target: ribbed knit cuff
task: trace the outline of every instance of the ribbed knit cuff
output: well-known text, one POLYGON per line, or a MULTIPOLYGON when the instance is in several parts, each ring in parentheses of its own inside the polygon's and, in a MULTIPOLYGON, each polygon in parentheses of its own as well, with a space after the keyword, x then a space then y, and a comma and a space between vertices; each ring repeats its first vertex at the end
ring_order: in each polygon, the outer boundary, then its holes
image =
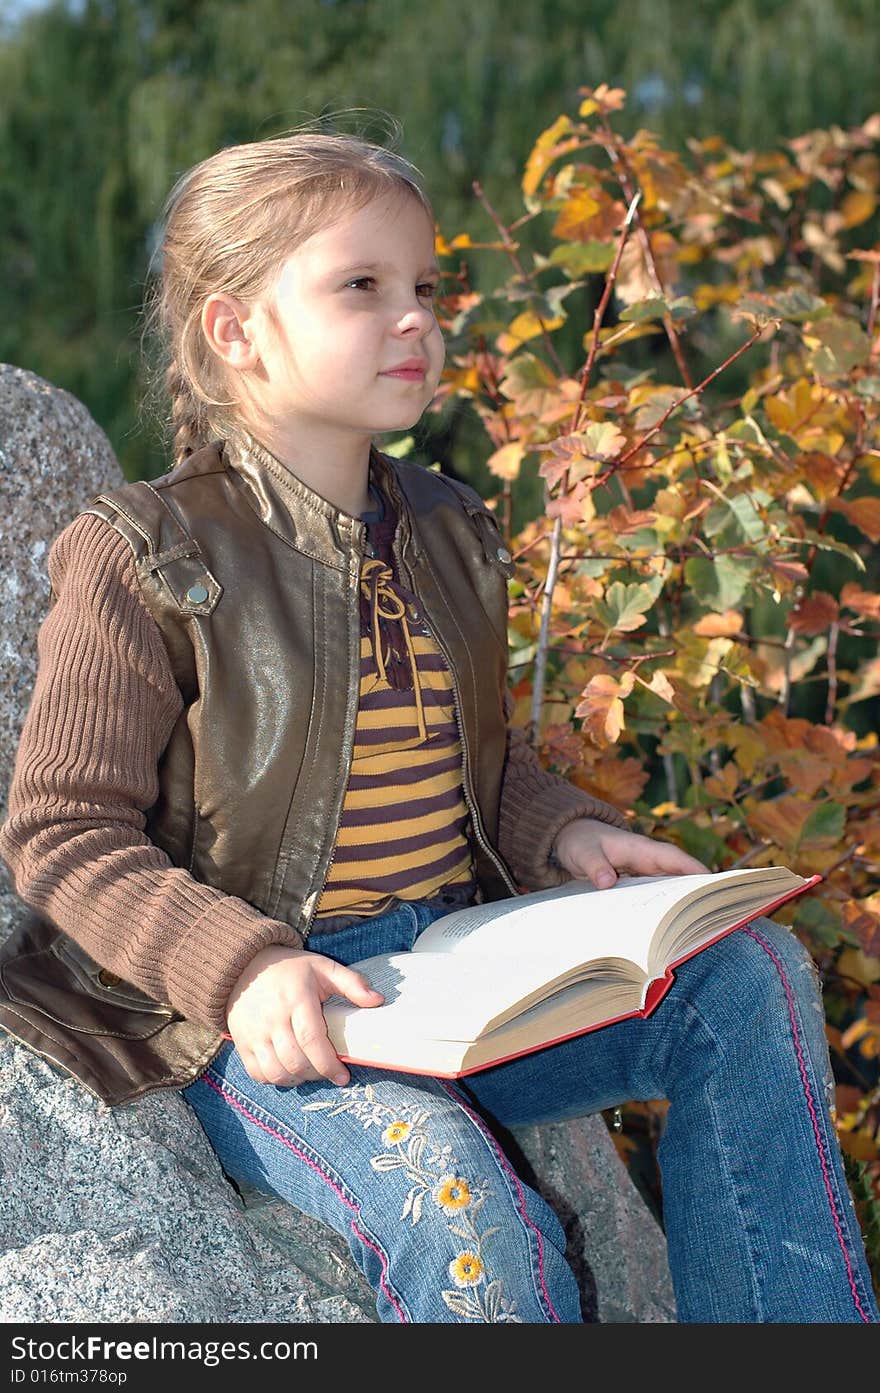
POLYGON ((537 774, 519 772, 514 794, 503 799, 499 831, 499 850, 520 883, 530 889, 543 889, 565 883, 572 878, 567 871, 550 860, 555 838, 564 826, 579 817, 589 817, 623 829, 629 825, 625 816, 612 806, 594 798, 562 778, 542 770, 537 774))
POLYGON ((193 924, 169 966, 168 981, 170 997, 175 1007, 186 1016, 220 1032, 227 1031, 227 1005, 236 982, 255 955, 269 946, 304 947, 301 935, 285 922, 266 917, 235 896, 223 896, 193 924))

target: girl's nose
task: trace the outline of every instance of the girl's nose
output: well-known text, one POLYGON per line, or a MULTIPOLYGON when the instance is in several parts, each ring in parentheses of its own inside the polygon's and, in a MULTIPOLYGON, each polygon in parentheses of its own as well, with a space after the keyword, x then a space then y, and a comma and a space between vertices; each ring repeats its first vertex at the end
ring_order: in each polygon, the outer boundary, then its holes
POLYGON ((399 333, 416 331, 422 335, 428 332, 436 323, 433 311, 430 307, 419 302, 415 302, 401 313, 397 321, 399 333))

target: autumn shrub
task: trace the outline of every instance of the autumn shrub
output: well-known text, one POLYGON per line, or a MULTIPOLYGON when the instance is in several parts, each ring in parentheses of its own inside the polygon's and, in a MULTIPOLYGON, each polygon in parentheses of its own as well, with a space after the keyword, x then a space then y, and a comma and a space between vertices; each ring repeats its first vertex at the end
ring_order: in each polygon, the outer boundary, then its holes
MULTIPOLYGON (((493 504, 519 568, 510 588, 510 661, 517 716, 547 766, 635 816, 642 830, 672 839, 715 869, 776 863, 825 877, 817 889, 776 913, 809 946, 821 971, 838 1094, 837 1125, 875 1270, 880 1277, 880 755, 878 749, 880 594, 880 366, 878 204, 880 193, 880 113, 854 129, 815 130, 767 152, 737 151, 719 137, 691 142, 686 156, 664 148, 649 130, 624 139, 613 126, 626 95, 606 87, 580 89, 581 105, 540 135, 524 166, 522 216, 506 224, 475 184, 483 235, 437 236, 446 276, 440 308, 450 352, 436 409, 475 411, 488 437, 493 504), (498 289, 481 292, 474 266, 484 257, 504 259, 498 289)), ((629 1157, 643 1104, 619 1138, 629 1157)))

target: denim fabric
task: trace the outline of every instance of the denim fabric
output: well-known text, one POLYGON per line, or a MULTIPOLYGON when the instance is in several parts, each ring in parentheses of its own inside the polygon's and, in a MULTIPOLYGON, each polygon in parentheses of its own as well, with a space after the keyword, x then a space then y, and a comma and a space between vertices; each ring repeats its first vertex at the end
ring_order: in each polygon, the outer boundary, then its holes
MULTIPOLYGON (((374 1289, 382 1322, 580 1322, 580 1304, 561 1226, 547 1203, 518 1177, 491 1130, 582 1115, 636 1099, 671 1100, 660 1145, 664 1223, 679 1322, 877 1322, 880 1318, 832 1119, 833 1086, 817 972, 809 955, 790 930, 760 918, 680 965, 670 991, 650 1019, 625 1021, 452 1082, 353 1066, 349 1085, 339 1088, 320 1080, 291 1089, 252 1081, 231 1042, 183 1095, 198 1116, 227 1174, 281 1197, 339 1231, 374 1289)), ((444 907, 415 903, 332 934, 332 956, 348 964, 378 951, 405 951, 444 907)))

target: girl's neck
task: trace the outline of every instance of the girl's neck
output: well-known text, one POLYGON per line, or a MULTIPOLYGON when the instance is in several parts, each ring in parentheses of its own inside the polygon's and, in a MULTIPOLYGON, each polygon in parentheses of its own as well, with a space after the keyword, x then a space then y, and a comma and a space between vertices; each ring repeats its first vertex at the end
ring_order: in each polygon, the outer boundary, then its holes
POLYGON ((307 430, 298 430, 294 439, 289 433, 267 426, 249 432, 257 441, 302 482, 341 511, 357 518, 373 506, 368 487, 371 442, 369 437, 342 433, 330 443, 324 434, 310 438, 307 430))

